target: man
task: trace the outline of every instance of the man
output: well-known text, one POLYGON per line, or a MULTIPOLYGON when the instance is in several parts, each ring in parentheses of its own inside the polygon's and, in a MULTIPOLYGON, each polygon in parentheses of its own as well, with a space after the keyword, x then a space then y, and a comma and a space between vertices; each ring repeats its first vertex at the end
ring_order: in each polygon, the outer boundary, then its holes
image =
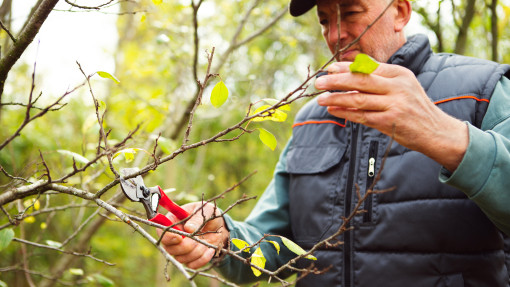
MULTIPOLYGON (((337 62, 328 66, 328 74, 316 80, 315 87, 320 90, 335 91, 354 91, 346 93, 326 93, 309 102, 297 115, 291 139, 281 156, 273 180, 245 222, 236 222, 227 216, 208 223, 204 230, 221 232, 208 234, 203 238, 213 244, 226 244, 229 238, 240 238, 253 244, 265 234, 277 234, 289 237, 306 250, 335 233, 358 201, 357 188, 364 195, 374 181, 388 145, 394 139, 379 180, 375 184, 375 191, 394 187, 394 191, 370 195, 363 204, 364 214, 356 215, 350 224, 353 228, 340 236, 341 246, 319 248, 314 254, 318 258, 315 267, 329 270, 321 275, 310 274, 298 281, 297 286, 471 286, 510 286, 503 233, 510 234, 510 95, 509 66, 461 56, 432 54, 426 36, 418 35, 406 40, 403 30, 411 15, 411 3, 405 0, 300 0, 290 0, 290 11, 293 16, 299 16, 316 6, 324 37, 332 53, 356 39, 380 14, 384 13, 356 44, 340 55, 337 62), (349 65, 359 53, 368 54, 380 62, 380 66, 370 75, 349 73, 349 65)), ((192 268, 203 266, 214 256, 215 252, 187 238, 167 234, 163 241, 165 248, 181 262, 192 268)), ((240 283, 256 279, 245 263, 226 257, 218 268, 228 278, 240 283)), ((278 256, 270 244, 261 244, 270 270, 286 263, 293 255, 283 250, 278 256)), ((202 223, 202 216, 195 216, 183 227, 191 233, 202 223)), ((303 259, 297 265, 303 269, 311 263, 303 259)), ((205 212, 212 215, 214 208, 206 205, 205 212)), ((185 206, 190 210, 199 207, 198 203, 185 206)))

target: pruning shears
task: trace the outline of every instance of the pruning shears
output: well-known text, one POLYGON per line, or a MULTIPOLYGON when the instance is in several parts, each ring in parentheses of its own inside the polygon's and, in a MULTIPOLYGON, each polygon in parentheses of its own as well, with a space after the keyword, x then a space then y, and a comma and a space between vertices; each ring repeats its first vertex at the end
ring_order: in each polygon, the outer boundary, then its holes
MULTIPOLYGON (((163 206, 167 210, 173 214, 180 220, 186 219, 189 215, 186 211, 172 201, 165 193, 160 186, 148 187, 145 186, 143 179, 141 175, 128 179, 124 178, 139 171, 135 168, 125 168, 121 170, 121 189, 129 200, 136 202, 141 202, 146 211, 148 220, 168 227, 174 223, 164 215, 158 212, 159 206, 163 206)), ((179 227, 174 226, 173 228, 182 231, 179 227)))

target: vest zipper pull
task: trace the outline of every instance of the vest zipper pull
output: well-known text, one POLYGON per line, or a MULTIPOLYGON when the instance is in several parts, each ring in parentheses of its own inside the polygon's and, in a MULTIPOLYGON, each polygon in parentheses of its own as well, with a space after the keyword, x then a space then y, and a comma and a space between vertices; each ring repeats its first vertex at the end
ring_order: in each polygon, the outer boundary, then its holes
POLYGON ((372 156, 369 160, 368 175, 369 177, 373 177, 375 174, 375 158, 373 157, 372 156))

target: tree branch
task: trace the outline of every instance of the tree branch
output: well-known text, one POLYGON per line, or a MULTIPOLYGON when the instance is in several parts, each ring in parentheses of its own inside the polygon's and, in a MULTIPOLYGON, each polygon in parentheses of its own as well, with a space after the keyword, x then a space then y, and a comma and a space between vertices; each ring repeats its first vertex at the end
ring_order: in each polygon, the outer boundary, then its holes
POLYGON ((13 241, 41 248, 49 249, 52 250, 57 251, 61 253, 70 254, 70 255, 87 257, 99 262, 103 263, 109 266, 114 266, 115 264, 97 258, 89 254, 87 254, 75 252, 66 251, 59 248, 47 245, 40 244, 22 239, 18 238, 13 238, 13 241))
POLYGON ((28 46, 33 40, 39 31, 42 25, 58 2, 58 0, 43 0, 28 23, 28 24, 21 32, 16 41, 6 54, 5 56, 0 59, 0 103, 3 94, 5 82, 9 72, 15 63, 16 63, 28 46))

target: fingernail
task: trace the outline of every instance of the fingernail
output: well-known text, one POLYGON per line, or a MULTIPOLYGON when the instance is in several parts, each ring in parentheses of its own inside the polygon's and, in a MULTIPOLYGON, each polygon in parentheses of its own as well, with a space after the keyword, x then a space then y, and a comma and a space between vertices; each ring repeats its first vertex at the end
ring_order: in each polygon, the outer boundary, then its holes
POLYGON ((319 77, 321 78, 316 79, 315 83, 315 87, 318 89, 322 89, 325 85, 326 83, 326 79, 323 77, 319 77))
POLYGON ((187 225, 187 229, 190 230, 192 231, 190 232, 194 232, 197 231, 197 225, 193 223, 188 223, 187 225))
POLYGON ((328 94, 322 94, 317 97, 317 101, 319 105, 323 104, 327 100, 328 94))

